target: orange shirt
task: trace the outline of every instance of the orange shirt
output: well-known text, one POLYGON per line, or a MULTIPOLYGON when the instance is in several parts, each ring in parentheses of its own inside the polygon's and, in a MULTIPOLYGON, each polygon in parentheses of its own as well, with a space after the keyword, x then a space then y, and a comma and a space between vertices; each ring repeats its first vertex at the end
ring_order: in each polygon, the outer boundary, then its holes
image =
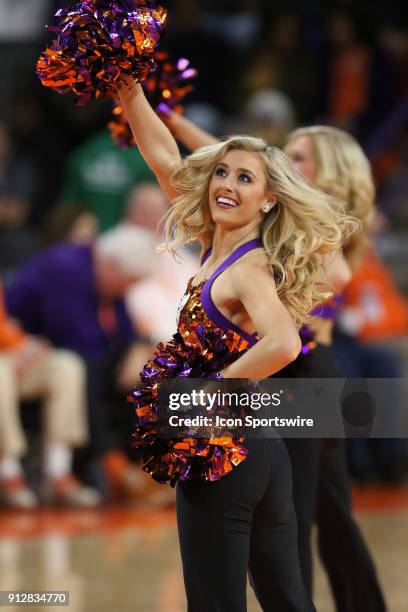
POLYGON ((330 115, 333 120, 340 122, 346 121, 362 112, 366 104, 367 92, 368 71, 370 58, 367 49, 363 46, 357 45, 340 53, 335 58, 332 65, 333 83, 330 104, 330 115))
POLYGON ((0 350, 6 350, 18 348, 23 344, 26 338, 26 334, 18 327, 8 315, 5 309, 2 288, 0 282, 0 350))
POLYGON ((351 281, 344 293, 344 305, 358 308, 363 316, 363 323, 358 336, 361 341, 379 341, 401 336, 408 333, 408 302, 395 285, 388 270, 374 250, 369 250, 365 255, 361 264, 355 272, 351 281))

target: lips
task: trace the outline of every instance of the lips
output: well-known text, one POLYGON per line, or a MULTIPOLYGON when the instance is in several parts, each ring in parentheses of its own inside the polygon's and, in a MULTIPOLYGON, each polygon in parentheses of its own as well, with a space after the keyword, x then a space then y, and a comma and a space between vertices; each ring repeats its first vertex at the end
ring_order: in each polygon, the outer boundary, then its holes
POLYGON ((217 196, 216 201, 217 208, 218 207, 224 209, 228 209, 235 208, 239 206, 239 203, 235 200, 229 197, 223 196, 217 196))

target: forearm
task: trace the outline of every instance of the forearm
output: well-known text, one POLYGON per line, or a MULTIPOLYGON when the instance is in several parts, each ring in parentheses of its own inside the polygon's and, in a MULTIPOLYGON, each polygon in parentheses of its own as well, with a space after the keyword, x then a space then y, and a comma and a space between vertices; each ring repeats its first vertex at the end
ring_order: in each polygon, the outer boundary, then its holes
POLYGON ((191 121, 178 113, 172 112, 165 120, 175 138, 181 143, 190 151, 194 151, 200 147, 219 143, 219 140, 215 137, 197 126, 191 121))
POLYGON ((224 378, 240 378, 263 379, 277 372, 290 363, 295 360, 301 349, 301 343, 299 337, 289 339, 285 344, 282 339, 276 338, 272 341, 269 337, 264 337, 251 348, 241 357, 224 369, 221 373, 224 378))
POLYGON ((176 142, 170 131, 151 107, 145 96, 141 85, 129 80, 118 91, 126 117, 130 125, 135 142, 147 164, 156 175, 159 181, 163 179, 169 181, 173 169, 180 159, 180 153, 176 142))

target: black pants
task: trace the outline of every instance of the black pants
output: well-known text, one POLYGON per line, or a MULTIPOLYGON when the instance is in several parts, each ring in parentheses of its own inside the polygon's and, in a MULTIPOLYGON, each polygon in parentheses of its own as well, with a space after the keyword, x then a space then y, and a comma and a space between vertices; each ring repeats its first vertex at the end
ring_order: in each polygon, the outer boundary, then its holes
POLYGON ((293 478, 293 497, 297 518, 299 557, 302 575, 307 592, 312 596, 313 576, 313 568, 311 548, 311 534, 315 516, 316 502, 319 484, 319 478, 321 443, 321 439, 303 439, 292 438, 284 440, 291 461, 293 478))
MULTIPOLYGON (((293 477, 294 500, 298 522, 299 557, 304 581, 309 593, 312 593, 312 564, 310 542, 312 524, 315 517, 318 529, 319 552, 329 579, 338 612, 382 612, 386 609, 374 566, 364 539, 352 515, 350 487, 348 471, 346 461, 344 440, 286 439, 285 443, 291 460, 293 477)), ((341 376, 332 348, 328 346, 318 345, 309 358, 309 368, 300 368, 300 376, 314 378, 333 378, 341 376)), ((296 377, 296 363, 277 373, 276 377, 296 377)))
POLYGON ((267 612, 307 612, 315 610, 303 585, 298 556, 296 518, 292 498, 292 482, 290 464, 285 445, 278 439, 249 439, 246 443, 249 451, 247 459, 227 476, 216 482, 209 483, 199 480, 177 484, 177 516, 185 585, 189 612, 246 612, 246 586, 248 567, 251 574, 252 582, 262 609, 267 612))
POLYGON ((347 466, 344 440, 323 440, 321 456, 319 482, 316 509, 316 521, 318 529, 318 545, 320 555, 328 576, 338 612, 384 612, 386 608, 374 565, 361 532, 353 517, 348 470, 347 466))

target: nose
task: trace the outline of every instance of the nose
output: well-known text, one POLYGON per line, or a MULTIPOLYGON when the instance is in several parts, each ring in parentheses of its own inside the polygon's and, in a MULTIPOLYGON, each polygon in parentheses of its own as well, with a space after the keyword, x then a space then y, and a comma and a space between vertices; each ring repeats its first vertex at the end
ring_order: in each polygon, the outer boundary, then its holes
POLYGON ((232 193, 234 189, 233 184, 233 180, 231 176, 232 175, 228 175, 226 178, 225 176, 223 188, 227 191, 232 193))

